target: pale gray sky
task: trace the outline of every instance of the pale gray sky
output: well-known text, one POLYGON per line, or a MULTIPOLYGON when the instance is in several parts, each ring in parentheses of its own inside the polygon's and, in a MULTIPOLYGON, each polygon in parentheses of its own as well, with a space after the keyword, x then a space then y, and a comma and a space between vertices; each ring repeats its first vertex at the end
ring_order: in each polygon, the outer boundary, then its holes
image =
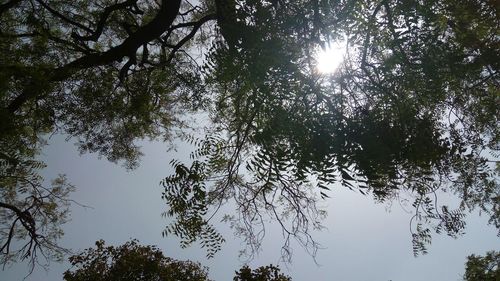
MULTIPOLYGON (((283 271, 291 276, 294 281, 312 280, 327 281, 461 281, 466 256, 472 253, 481 254, 493 249, 500 250, 495 228, 487 225, 487 216, 469 215, 467 222, 467 234, 456 240, 444 235, 433 235, 433 243, 429 247, 429 255, 413 258, 409 224, 410 214, 405 213, 398 204, 393 205, 389 213, 386 205, 374 203, 372 199, 342 188, 337 188, 329 193, 331 197, 323 203, 328 206, 329 215, 324 223, 328 230, 315 233, 313 237, 325 247, 317 255, 318 266, 308 254, 298 247, 294 249, 293 263, 289 265, 280 264, 283 271)), ((161 196, 160 180, 171 172, 168 162, 174 157, 174 152, 167 152, 164 143, 143 143, 144 156, 139 169, 129 172, 121 167, 89 154, 79 156, 75 146, 64 141, 64 137, 55 135, 50 141, 50 145, 44 150, 42 157, 49 166, 43 173, 48 180, 64 172, 77 189, 72 198, 78 202, 94 207, 90 209, 73 206, 72 221, 64 226, 65 236, 61 244, 76 251, 93 246, 96 240, 103 239, 109 244, 119 245, 132 238, 137 238, 143 244, 158 245, 168 257, 198 261, 210 269, 210 277, 216 281, 230 281, 242 264, 238 257, 238 251, 243 248, 242 241, 232 235, 227 226, 221 225, 220 229, 227 240, 222 249, 213 259, 207 260, 203 249, 195 245, 187 249, 181 249, 175 238, 162 238, 161 232, 167 223, 160 215, 165 209, 161 196)), ((270 226, 260 255, 249 264, 254 267, 279 262, 282 239, 278 228, 270 226)), ((52 263, 48 272, 37 270, 25 280, 30 281, 62 281, 62 273, 69 268, 69 263, 52 263)), ((0 281, 21 281, 27 273, 26 264, 16 264, 0 272, 0 281)), ((181 155, 188 152, 178 151, 181 155)))

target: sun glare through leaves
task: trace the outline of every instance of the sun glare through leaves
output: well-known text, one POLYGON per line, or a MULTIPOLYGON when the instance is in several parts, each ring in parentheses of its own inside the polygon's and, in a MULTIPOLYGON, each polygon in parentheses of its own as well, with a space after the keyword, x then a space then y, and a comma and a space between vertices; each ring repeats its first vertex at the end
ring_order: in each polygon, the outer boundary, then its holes
POLYGON ((319 49, 316 55, 317 64, 316 67, 318 72, 322 74, 330 74, 335 72, 340 66, 344 60, 345 55, 346 51, 346 42, 344 41, 335 43, 329 44, 323 48, 319 49))

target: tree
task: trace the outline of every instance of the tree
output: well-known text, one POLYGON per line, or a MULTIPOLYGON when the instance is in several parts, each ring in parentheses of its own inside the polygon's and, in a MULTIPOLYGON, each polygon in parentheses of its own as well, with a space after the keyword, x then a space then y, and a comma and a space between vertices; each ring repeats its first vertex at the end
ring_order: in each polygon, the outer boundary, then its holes
MULTIPOLYGON (((173 281, 209 281, 208 276, 208 269, 195 262, 189 261, 179 261, 165 256, 159 249, 153 246, 143 246, 139 244, 137 240, 131 240, 122 245, 117 247, 111 246, 106 246, 104 240, 100 240, 95 243, 97 247, 87 249, 76 255, 71 256, 68 260, 72 263, 72 268, 64 273, 64 280, 68 281, 91 280, 99 281, 118 280, 127 280, 154 281, 158 280, 173 281)), ((248 266, 245 266, 235 273, 234 281, 290 281, 291 279, 280 273, 279 268, 272 265, 260 267, 252 271, 248 266)))
POLYGON ((481 256, 471 255, 467 257, 466 268, 465 274, 463 280, 466 281, 494 281, 499 280, 500 276, 500 252, 492 251, 488 251, 485 256, 481 256))
POLYGON ((343 1, 333 8, 327 1, 295 2, 278 1, 276 5, 246 0, 235 16, 239 32, 232 38, 222 32, 226 41, 214 47, 207 60, 207 82, 215 98, 210 112, 214 123, 205 139, 192 141, 197 146, 191 163, 171 162, 177 172, 164 180, 167 214, 178 218, 166 231, 186 238, 187 243, 210 229, 209 222, 222 204, 233 201, 237 209, 236 215, 224 217, 249 244, 251 253, 259 249, 267 219, 271 218, 282 226, 285 243, 283 249, 285 256, 289 253, 289 239, 293 238, 314 253, 318 246, 309 234, 312 228, 321 228, 321 212, 316 205, 318 197, 328 198, 328 191, 335 182, 364 194, 371 193, 377 201, 410 199, 415 210, 411 222, 414 254, 425 253, 433 231, 456 237, 463 233, 465 212, 477 207, 490 215, 490 223, 500 227, 498 170, 499 112, 498 39, 493 36, 498 25, 498 12, 490 1, 465 1, 459 4, 452 1, 343 1), (312 49, 344 35, 349 47, 343 67, 333 75, 322 75, 316 71, 312 49), (460 206, 453 208, 440 204, 437 195, 441 191, 455 193, 461 200, 460 206))
POLYGON ((279 267, 274 266, 270 265, 268 266, 263 266, 256 269, 252 270, 247 266, 242 267, 233 279, 233 281, 291 281, 292 279, 288 277, 281 273, 279 267))
POLYGON ((96 242, 96 248, 90 248, 77 255, 70 257, 69 260, 72 264, 72 268, 64 273, 64 280, 68 281, 91 280, 101 281, 116 280, 136 280, 147 281, 151 280, 186 281, 209 281, 207 273, 207 268, 202 267, 199 263, 195 263, 190 261, 180 261, 164 256, 160 250, 153 246, 141 246, 135 239, 117 247, 111 246, 105 246, 105 242, 101 240, 96 242))
POLYGON ((67 251, 58 245, 58 240, 63 234, 61 227, 69 218, 69 206, 71 202, 69 195, 74 189, 63 174, 52 181, 50 185, 45 185, 42 177, 38 174, 38 170, 44 167, 44 163, 32 159, 29 154, 34 152, 25 147, 23 152, 16 151, 14 143, 0 142, 2 149, 0 153, 0 241, 1 263, 5 264, 19 260, 27 260, 32 270, 36 264, 40 264, 39 254, 47 261, 54 260, 61 261, 67 251))
MULTIPOLYGON (((0 7, 0 153, 2 163, 2 182, 0 194, 10 194, 0 207, 2 214, 2 225, 7 231, 0 232, 2 244, 2 258, 12 260, 11 241, 23 238, 29 233, 31 237, 51 237, 50 227, 59 225, 67 219, 67 209, 64 204, 51 205, 53 209, 35 207, 41 200, 28 203, 22 196, 52 201, 66 198, 65 188, 57 190, 63 197, 44 187, 37 171, 45 163, 35 160, 47 134, 58 132, 77 138, 80 152, 96 152, 114 162, 123 161, 127 168, 137 167, 140 152, 135 140, 146 138, 170 139, 171 126, 183 127, 178 120, 182 99, 193 100, 199 90, 196 82, 198 72, 190 55, 181 49, 192 36, 191 31, 200 31, 201 25, 212 19, 210 15, 200 17, 199 9, 190 7, 188 3, 183 3, 181 12, 180 0, 155 3, 132 1, 78 1, 70 3, 66 1, 24 1, 14 0, 1 2, 0 7), (53 219, 43 222, 38 222, 35 228, 23 223, 27 231, 24 235, 14 235, 9 230, 11 226, 11 215, 17 211, 25 212, 35 210, 42 215, 53 219), (174 18, 183 12, 184 23, 173 24, 174 18), (137 49, 143 50, 138 62, 134 54, 137 49), (64 214, 62 218, 55 219, 54 213, 64 214)), ((30 245, 21 256, 28 258, 34 254, 30 245)), ((19 215, 12 225, 23 222, 25 217, 19 215)), ((49 244, 36 244, 42 249, 49 244)))
POLYGON ((364 194, 372 194, 377 201, 398 200, 407 193, 413 201, 412 234, 415 254, 424 252, 433 230, 457 237, 464 231, 464 212, 478 208, 489 214, 491 224, 500 227, 498 168, 499 127, 498 96, 499 74, 498 13, 495 1, 466 0, 458 3, 449 0, 413 1, 386 0, 376 1, 305 1, 205 0, 195 4, 179 0, 144 1, 134 0, 63 1, 11 0, 0 5, 0 104, 0 137, 13 144, 29 138, 29 147, 40 147, 40 137, 47 132, 62 132, 77 139, 81 152, 96 152, 114 162, 122 161, 128 169, 137 166, 140 152, 135 140, 147 138, 169 140, 177 133, 196 146, 191 163, 172 162, 176 172, 164 180, 167 214, 175 219, 163 233, 179 235, 186 246, 199 239, 212 256, 224 239, 209 222, 221 205, 233 200, 237 209, 236 215, 224 217, 247 240, 251 253, 259 250, 267 217, 280 222, 285 239, 284 254, 288 254, 291 237, 313 252, 318 247, 310 234, 312 228, 320 228, 324 213, 315 203, 328 195, 328 191, 335 182, 364 194), (329 44, 346 38, 348 50, 343 67, 332 76, 317 72, 315 53, 329 44), (185 113, 202 112, 209 115, 211 124, 200 139, 190 136, 183 118, 185 113), (439 190, 456 193, 463 203, 457 209, 439 205, 436 195, 439 190))
POLYGON ((1 69, 2 77, 2 135, 21 137, 25 135, 59 131, 79 138, 80 151, 98 152, 112 161, 125 160, 127 168, 134 167, 140 154, 133 140, 151 137, 168 137, 168 132, 161 131, 175 123, 172 116, 177 111, 173 107, 174 101, 185 97, 183 88, 195 88, 195 70, 189 56, 178 50, 193 36, 184 34, 188 31, 198 31, 202 24, 212 19, 210 15, 198 20, 199 14, 198 9, 181 8, 188 11, 182 18, 194 20, 180 25, 172 24, 179 12, 181 0, 166 0, 159 3, 145 3, 131 0, 120 3, 113 1, 79 1, 69 4, 65 1, 54 1, 49 4, 43 1, 23 1, 13 0, 1 5, 2 45, 1 69), (139 62, 135 56, 138 49, 142 49, 139 62))

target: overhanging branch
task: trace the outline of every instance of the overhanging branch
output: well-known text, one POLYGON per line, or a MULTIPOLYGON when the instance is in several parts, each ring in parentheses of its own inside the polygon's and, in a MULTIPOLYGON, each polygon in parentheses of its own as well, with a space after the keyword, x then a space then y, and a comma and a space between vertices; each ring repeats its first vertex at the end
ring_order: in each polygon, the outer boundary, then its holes
POLYGON ((202 25, 208 21, 217 19, 215 14, 211 14, 201 18, 198 22, 188 23, 193 26, 193 28, 189 34, 187 35, 174 46, 173 47, 168 58, 167 59, 167 63, 169 63, 173 58, 176 52, 188 41, 194 37, 194 36, 202 25))
MULTIPOLYGON (((124 57, 134 57, 137 49, 145 44, 161 36, 172 24, 179 12, 181 0, 163 0, 159 11, 152 21, 139 28, 119 45, 112 48, 105 52, 86 55, 52 71, 48 72, 43 76, 45 81, 59 82, 71 77, 74 73, 80 70, 98 66, 107 65, 116 62, 122 61, 124 57)), ((24 91, 11 102, 7 108, 9 113, 14 113, 26 102, 38 96, 43 92, 37 90, 36 81, 33 81, 26 86, 24 91)))
MULTIPOLYGON (((108 18, 114 11, 126 8, 127 7, 132 6, 132 7, 136 6, 138 0, 127 0, 127 1, 109 6, 105 8, 103 13, 101 14, 95 30, 93 31, 89 29, 85 30, 91 34, 87 36, 82 36, 76 33, 73 33, 72 36, 78 40, 85 41, 92 41, 96 42, 102 34, 108 18)), ((136 7, 136 13, 141 14, 142 12, 136 7)))

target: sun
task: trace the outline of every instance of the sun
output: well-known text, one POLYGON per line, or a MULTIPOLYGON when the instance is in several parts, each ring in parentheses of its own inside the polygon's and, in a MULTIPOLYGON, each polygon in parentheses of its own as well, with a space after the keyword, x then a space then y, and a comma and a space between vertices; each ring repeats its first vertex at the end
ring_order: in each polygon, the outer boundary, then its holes
POLYGON ((321 49, 317 52, 316 57, 317 63, 316 67, 319 72, 323 74, 327 74, 334 73, 342 63, 344 59, 346 51, 346 42, 338 42, 340 43, 331 44, 323 49, 321 49))

